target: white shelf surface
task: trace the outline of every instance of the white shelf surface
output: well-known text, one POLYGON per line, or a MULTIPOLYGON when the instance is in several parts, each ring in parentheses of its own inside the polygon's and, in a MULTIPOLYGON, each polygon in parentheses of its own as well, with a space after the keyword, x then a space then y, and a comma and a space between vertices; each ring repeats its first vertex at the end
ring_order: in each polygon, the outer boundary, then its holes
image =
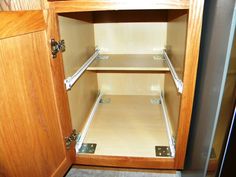
POLYGON ((162 55, 148 54, 105 54, 100 56, 102 57, 100 58, 109 58, 107 59, 96 59, 87 69, 87 70, 98 71, 126 71, 149 71, 168 72, 169 68, 166 62, 163 57, 160 56, 162 55))
POLYGON ((167 131, 162 109, 161 104, 153 104, 151 100, 154 98, 159 98, 159 96, 118 95, 103 95, 103 98, 109 98, 111 102, 107 103, 99 103, 97 109, 87 133, 83 143, 96 143, 97 145, 95 155, 125 156, 142 157, 156 157, 155 150, 155 146, 169 146, 169 143, 167 131))

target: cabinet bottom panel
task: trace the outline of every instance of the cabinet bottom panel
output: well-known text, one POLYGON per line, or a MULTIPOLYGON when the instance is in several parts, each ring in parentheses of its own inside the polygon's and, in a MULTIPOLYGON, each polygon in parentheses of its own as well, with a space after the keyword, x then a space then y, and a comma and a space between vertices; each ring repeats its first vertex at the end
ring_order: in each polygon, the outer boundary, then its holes
POLYGON ((96 144, 95 155, 125 156, 140 157, 156 157, 155 146, 169 146, 169 142, 164 118, 162 108, 160 102, 159 96, 117 95, 104 95, 101 99, 86 136, 83 143, 91 143, 96 144))

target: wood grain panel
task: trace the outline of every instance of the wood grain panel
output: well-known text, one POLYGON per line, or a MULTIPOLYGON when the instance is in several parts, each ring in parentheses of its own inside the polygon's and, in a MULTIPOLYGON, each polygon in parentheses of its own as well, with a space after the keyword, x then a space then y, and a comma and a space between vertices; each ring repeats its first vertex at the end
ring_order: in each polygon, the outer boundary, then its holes
POLYGON ((122 10, 118 11, 113 10, 105 11, 82 12, 78 12, 60 13, 61 16, 63 16, 71 18, 88 22, 93 23, 114 23, 135 22, 166 22, 174 19, 188 13, 188 10, 184 9, 174 10, 167 10, 162 9, 160 10, 122 10))
POLYGON ((73 0, 69 1, 58 1, 50 2, 50 6, 55 9, 55 11, 59 13, 66 12, 87 11, 91 11, 112 10, 117 10, 146 9, 188 9, 189 7, 189 1, 187 0, 170 0, 142 1, 138 1, 134 3, 134 1, 118 0, 106 1, 108 0, 92 0, 84 1, 76 0, 73 0))
POLYGON ((25 0, 19 1, 21 0, 4 0, 0 1, 0 11, 9 11, 26 10, 38 10, 43 9, 46 2, 46 0, 25 0))
POLYGON ((176 146, 176 150, 175 167, 178 168, 183 168, 189 132, 191 116, 193 103, 195 86, 197 69, 198 63, 199 52, 202 23, 202 19, 204 0, 191 0, 190 5, 188 21, 187 39, 186 44, 185 61, 184 65, 185 67, 183 80, 184 88, 181 101, 180 110, 179 124, 177 132, 176 146))
MULTIPOLYGON (((71 119, 68 100, 67 95, 64 84, 64 71, 62 57, 60 52, 55 60, 51 58, 49 59, 51 67, 51 72, 53 84, 53 89, 56 101, 57 110, 59 114, 58 114, 62 131, 63 137, 67 137, 71 134, 72 128, 71 119)), ((53 10, 48 10, 50 11, 45 11, 45 17, 48 25, 47 28, 47 34, 48 48, 50 48, 50 39, 54 38, 57 42, 60 38, 58 31, 58 24, 57 17, 53 10)), ((55 176, 63 176, 64 174, 68 169, 75 158, 75 149, 73 148, 75 144, 73 142, 70 149, 66 151, 66 158, 59 168, 57 170, 55 173, 55 176)))
POLYGON ((0 39, 19 35, 25 34, 33 32, 40 31, 44 30, 46 28, 46 24, 44 20, 43 11, 21 11, 19 12, 0 12, 0 17, 1 21, 0 26, 0 39))
POLYGON ((134 168, 157 169, 175 169, 174 164, 174 159, 160 158, 149 158, 135 157, 131 157, 111 156, 107 156, 89 155, 77 155, 76 158, 75 164, 86 165, 104 166, 109 167, 117 167, 134 168))
POLYGON ((53 85, 51 75, 48 51, 46 44, 46 36, 45 32, 37 32, 29 34, 0 40, 0 71, 1 77, 0 82, 1 86, 0 99, 0 103, 1 107, 0 112, 0 149, 1 153, 0 158, 0 175, 10 177, 17 176, 21 177, 30 176, 40 177, 43 176, 52 176, 65 160, 66 152, 64 141, 61 130, 58 113, 55 101, 53 85), (11 51, 14 47, 14 52, 11 51))
MULTIPOLYGON (((95 48, 94 44, 94 40, 93 25, 89 23, 64 17, 60 17, 59 20, 61 39, 65 39, 67 48, 63 55, 63 60, 65 73, 65 77, 73 75, 86 61, 93 53, 95 48)), ((97 79, 96 73, 87 71, 83 74, 75 84, 70 91, 67 92, 69 103, 72 121, 72 126, 79 131, 82 129, 82 126, 88 115, 93 105, 96 100, 98 92, 97 79)))

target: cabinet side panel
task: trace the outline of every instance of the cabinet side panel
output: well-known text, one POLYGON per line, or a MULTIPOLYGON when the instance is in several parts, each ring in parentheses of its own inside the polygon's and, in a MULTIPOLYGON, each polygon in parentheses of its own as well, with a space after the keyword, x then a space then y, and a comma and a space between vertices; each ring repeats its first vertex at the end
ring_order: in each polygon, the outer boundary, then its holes
MULTIPOLYGON (((66 78, 74 74, 86 61, 94 52, 94 37, 93 24, 72 19, 64 17, 59 17, 59 22, 61 39, 64 39, 66 44, 66 50, 63 54, 63 58, 65 74, 66 78)), ((85 119, 89 113, 91 108, 94 103, 96 99, 98 90, 97 87, 97 78, 96 73, 86 71, 75 84, 70 91, 68 91, 69 104, 71 113, 72 123, 73 128, 80 130, 85 119)))
MULTIPOLYGON (((179 17, 168 22, 167 29, 167 52, 170 59, 180 79, 182 80, 183 76, 184 69, 185 47, 186 40, 187 26, 187 15, 182 15, 184 16, 179 17)), ((166 74, 164 88, 165 86, 165 99, 168 110, 170 120, 172 127, 173 136, 176 136, 176 134, 178 123, 179 113, 180 103, 181 97, 177 90, 174 82, 171 75, 170 74, 166 74)))
POLYGON ((204 0, 191 0, 190 3, 190 8, 189 8, 187 33, 185 59, 184 64, 185 66, 183 80, 184 87, 181 99, 180 111, 178 123, 178 127, 176 141, 176 150, 175 167, 180 169, 183 168, 186 151, 189 131, 192 111, 193 102, 195 87, 196 77, 197 71, 200 41, 202 21, 203 8, 204 4, 204 0))

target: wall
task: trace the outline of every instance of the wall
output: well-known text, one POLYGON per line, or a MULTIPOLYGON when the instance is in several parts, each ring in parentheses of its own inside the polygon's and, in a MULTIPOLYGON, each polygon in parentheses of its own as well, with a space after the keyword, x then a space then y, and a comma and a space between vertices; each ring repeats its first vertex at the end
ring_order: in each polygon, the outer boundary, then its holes
POLYGON ((186 158, 185 169, 182 176, 185 177, 202 177, 206 176, 209 161, 213 142, 213 139, 220 111, 229 62, 231 46, 232 46, 232 34, 231 27, 234 31, 236 26, 231 26, 235 4, 235 0, 230 0, 226 1, 222 0, 210 0, 205 2, 203 24, 201 41, 201 45, 197 81, 192 119, 187 154, 186 158))

